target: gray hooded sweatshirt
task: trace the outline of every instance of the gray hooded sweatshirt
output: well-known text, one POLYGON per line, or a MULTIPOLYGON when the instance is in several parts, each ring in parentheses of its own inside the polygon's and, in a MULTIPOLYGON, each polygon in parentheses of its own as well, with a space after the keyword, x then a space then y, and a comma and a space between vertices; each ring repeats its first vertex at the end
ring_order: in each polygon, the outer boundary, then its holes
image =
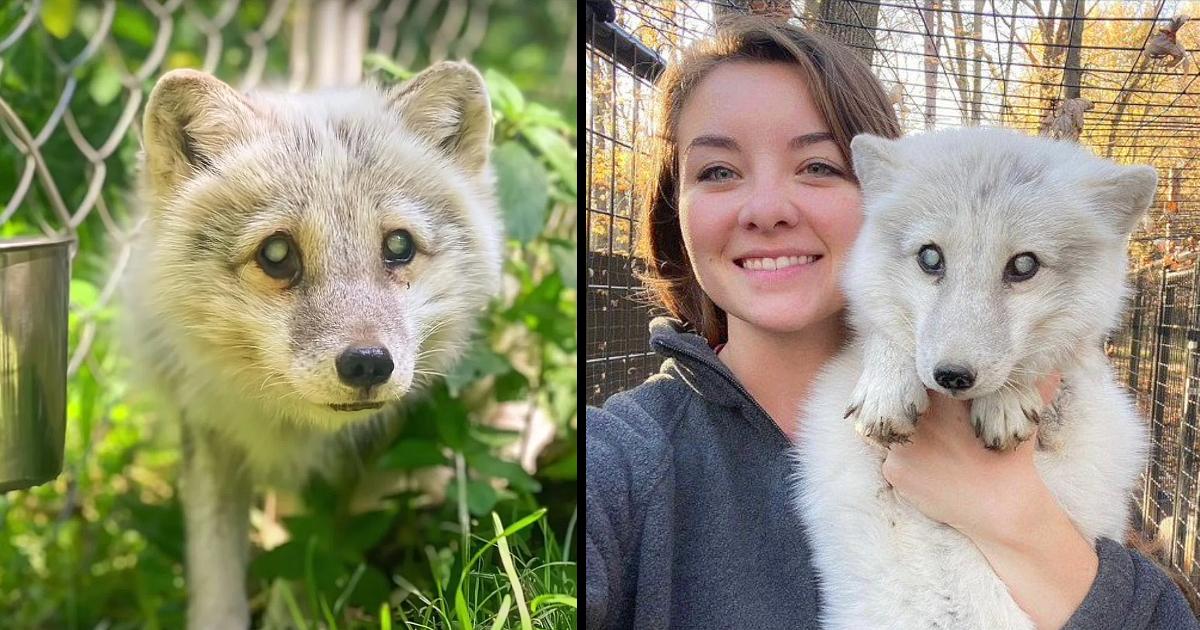
MULTIPOLYGON (((665 359, 660 372, 635 389, 612 396, 602 407, 586 409, 586 624, 588 628, 686 629, 713 628, 797 629, 818 627, 820 607, 818 580, 804 528, 792 500, 793 469, 789 464, 789 440, 699 336, 683 332, 677 321, 659 317, 651 323, 651 345, 665 359)), ((1146 557, 1104 537, 1096 544, 1100 569, 1088 595, 1065 627, 1072 630, 1200 628, 1179 588, 1146 557)))

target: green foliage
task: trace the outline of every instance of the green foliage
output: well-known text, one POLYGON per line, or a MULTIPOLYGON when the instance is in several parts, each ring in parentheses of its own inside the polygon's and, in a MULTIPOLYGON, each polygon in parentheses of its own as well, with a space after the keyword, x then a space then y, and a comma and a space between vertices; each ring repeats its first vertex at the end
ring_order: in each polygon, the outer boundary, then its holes
MULTIPOLYGON (((477 67, 502 69, 516 87, 530 99, 568 118, 568 123, 574 129, 577 100, 577 65, 575 59, 578 3, 553 0, 546 2, 529 2, 525 0, 487 0, 487 2, 470 2, 469 16, 461 16, 464 39, 472 39, 471 33, 477 26, 485 28, 485 36, 470 56, 477 67)), ((405 12, 395 26, 397 46, 402 58, 407 50, 413 53, 402 62, 412 68, 422 68, 430 63, 428 52, 448 34, 439 28, 430 28, 430 24, 441 24, 455 2, 402 2, 405 12), (428 20, 413 19, 427 11, 428 20)), ((375 17, 370 26, 369 41, 376 42, 384 23, 382 18, 395 3, 381 2, 375 6, 375 17)), ((446 58, 462 57, 457 49, 445 50, 446 58)), ((467 8, 458 3, 458 9, 467 8)))
MULTIPOLYGON (((566 36, 547 52, 527 52, 550 36, 501 16, 481 47, 496 118, 494 159, 508 239, 502 294, 482 318, 478 339, 462 363, 406 408, 390 441, 339 480, 314 480, 299 497, 272 493, 288 537, 282 544, 266 510, 257 510, 253 519, 256 541, 248 581, 257 623, 270 627, 345 628, 575 628, 576 417, 575 126, 560 113, 573 110, 573 97, 538 87, 561 83, 557 75, 566 36), (519 433, 483 421, 514 402, 527 420, 540 413, 554 425, 554 437, 531 474, 505 453, 520 441, 519 433), (497 35, 523 42, 512 65, 498 52, 497 35)), ((182 512, 175 486, 179 464, 177 422, 127 383, 125 359, 113 335, 122 313, 109 298, 111 225, 95 209, 78 225, 79 246, 71 287, 70 346, 92 341, 89 353, 68 386, 68 445, 64 474, 50 484, 0 497, 0 626, 28 628, 180 628, 186 611, 182 512)), ((156 45, 160 20, 139 3, 116 3, 111 32, 91 58, 64 73, 52 59, 72 60, 105 20, 100 2, 43 1, 37 23, 0 57, 0 94, 35 136, 64 100, 80 136, 95 150, 107 144, 131 100, 147 93, 158 72, 139 82, 134 73, 156 45)), ((47 136, 41 151, 68 210, 77 209, 98 176, 100 201, 120 227, 128 223, 138 144, 133 128, 116 138, 99 174, 60 121, 47 136)), ((251 56, 241 38, 261 25, 269 2, 247 0, 225 28, 217 75, 237 78, 251 56)), ((203 65, 208 40, 187 12, 177 11, 162 70, 203 65)), ((0 236, 34 233, 63 224, 37 180, 14 216, 0 223, 0 236)), ((27 158, 0 136, 0 192, 18 189, 27 158)), ((280 76, 287 65, 287 26, 267 48, 265 76, 280 76)), ((413 72, 377 54, 366 59, 366 72, 386 81, 406 79, 413 72)), ((25 11, 0 6, 0 38, 12 30, 25 11)), ((221 1, 188 3, 199 14, 215 16, 221 1)))
POLYGON ((496 149, 493 156, 500 183, 500 202, 505 211, 506 227, 509 236, 523 242, 527 242, 537 235, 540 226, 544 225, 548 199, 546 171, 531 153, 515 142, 507 142, 496 149))

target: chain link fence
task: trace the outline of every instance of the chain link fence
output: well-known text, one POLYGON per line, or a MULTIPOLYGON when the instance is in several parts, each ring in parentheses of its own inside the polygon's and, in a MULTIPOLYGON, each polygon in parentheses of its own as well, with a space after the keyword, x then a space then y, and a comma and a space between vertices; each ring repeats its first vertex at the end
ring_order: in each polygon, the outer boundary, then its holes
POLYGON ((1132 282, 1138 287, 1122 326, 1107 340, 1106 350, 1151 427, 1152 456, 1136 498, 1136 524, 1159 545, 1160 558, 1183 574, 1190 597, 1200 596, 1196 549, 1200 534, 1200 460, 1196 417, 1200 394, 1200 287, 1196 262, 1200 233, 1194 163, 1200 156, 1200 73, 1183 71, 1200 37, 1167 21, 1187 7, 1178 2, 1066 2, 1050 4, 975 0, 899 3, 874 0, 626 0, 613 3, 615 18, 610 23, 589 9, 586 24, 587 261, 586 401, 597 406, 613 393, 636 386, 659 367, 647 343, 647 323, 653 311, 641 300, 632 245, 637 229, 646 154, 637 140, 656 133, 647 113, 655 76, 684 45, 711 33, 724 14, 749 11, 794 20, 839 39, 866 57, 890 94, 906 132, 964 125, 997 125, 1044 133, 1065 100, 1087 100, 1078 139, 1097 153, 1121 162, 1152 164, 1160 171, 1160 189, 1153 208, 1131 241, 1132 282), (1167 31, 1186 52, 1177 60, 1155 48, 1167 31))

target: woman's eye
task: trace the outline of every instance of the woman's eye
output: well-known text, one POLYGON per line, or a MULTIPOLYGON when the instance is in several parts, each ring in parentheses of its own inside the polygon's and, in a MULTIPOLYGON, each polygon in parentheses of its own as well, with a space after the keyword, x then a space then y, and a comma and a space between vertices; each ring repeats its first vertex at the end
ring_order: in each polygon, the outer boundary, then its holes
POLYGON ((406 230, 396 230, 388 234, 384 242, 383 254, 386 261, 393 264, 404 264, 410 262, 414 258, 416 251, 415 243, 410 233, 406 230))
POLYGON ((697 178, 701 181, 725 181, 734 177, 735 175, 731 169, 723 166, 715 166, 703 170, 697 178))
POLYGON ((817 162, 809 164, 805 167, 803 172, 806 174, 822 176, 833 175, 839 174, 839 172, 831 166, 824 163, 817 162))
POLYGON ((281 232, 272 235, 264 240, 260 247, 256 258, 258 264, 265 274, 275 279, 286 280, 293 284, 299 279, 301 268, 299 250, 289 235, 281 232))

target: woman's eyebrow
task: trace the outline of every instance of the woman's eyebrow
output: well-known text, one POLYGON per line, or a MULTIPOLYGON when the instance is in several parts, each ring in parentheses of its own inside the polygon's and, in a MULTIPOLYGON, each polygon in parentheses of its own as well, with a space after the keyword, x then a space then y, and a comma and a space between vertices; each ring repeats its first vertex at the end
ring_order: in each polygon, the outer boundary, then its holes
POLYGON ((804 148, 811 145, 826 141, 834 141, 832 134, 828 132, 815 132, 798 136, 791 139, 788 144, 789 150, 796 150, 804 148))
POLYGON ((683 151, 683 155, 684 159, 694 147, 711 147, 724 149, 736 152, 740 152, 740 147, 733 138, 725 136, 713 135, 701 135, 692 140, 683 151))
MULTIPOLYGON (((687 156, 694 147, 710 147, 724 149, 740 153, 740 147, 734 139, 728 136, 714 135, 699 135, 691 141, 683 151, 683 157, 685 161, 687 156)), ((789 150, 797 150, 825 141, 834 141, 833 134, 823 131, 805 134, 794 137, 788 143, 789 150)))

